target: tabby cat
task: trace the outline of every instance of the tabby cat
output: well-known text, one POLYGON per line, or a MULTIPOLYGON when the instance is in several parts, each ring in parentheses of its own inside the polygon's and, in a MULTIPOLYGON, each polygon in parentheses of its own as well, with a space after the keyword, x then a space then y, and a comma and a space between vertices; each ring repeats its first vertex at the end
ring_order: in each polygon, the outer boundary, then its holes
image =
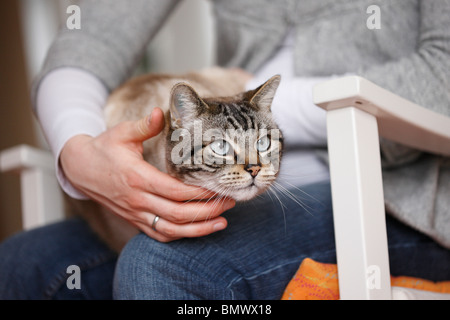
MULTIPOLYGON (((254 90, 246 91, 242 75, 236 70, 216 67, 178 76, 173 75, 149 74, 131 79, 111 94, 104 111, 107 125, 111 127, 123 121, 140 119, 151 113, 152 108, 158 106, 164 111, 166 124, 162 132, 158 135, 144 142, 144 159, 160 170, 169 174, 188 184, 202 187, 213 191, 223 197, 228 197, 240 201, 249 200, 265 191, 272 183, 278 174, 282 148, 282 137, 269 109, 280 81, 280 76, 275 76, 254 90)), ((137 231, 127 223, 104 209, 83 215, 106 242, 114 249, 119 251, 122 247, 137 231)))

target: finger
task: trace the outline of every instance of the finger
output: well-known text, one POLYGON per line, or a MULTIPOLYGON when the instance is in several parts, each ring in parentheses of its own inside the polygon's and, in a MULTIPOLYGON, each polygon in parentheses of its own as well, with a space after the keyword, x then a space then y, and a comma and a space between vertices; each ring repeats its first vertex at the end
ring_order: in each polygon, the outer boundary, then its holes
POLYGON ((227 198, 217 198, 205 201, 176 202, 150 194, 142 194, 140 199, 134 203, 134 210, 138 211, 151 212, 156 213, 166 220, 179 224, 186 223, 191 223, 197 221, 210 220, 220 215, 225 211, 234 207, 236 203, 235 200, 227 198))
POLYGON ((168 221, 162 218, 159 219, 154 229, 148 227, 149 223, 152 223, 155 216, 152 214, 148 214, 148 218, 147 223, 138 222, 139 227, 147 234, 153 238, 162 241, 170 241, 182 238, 189 238, 205 236, 224 229, 227 227, 227 220, 221 216, 210 220, 190 223, 182 224, 176 224, 168 221))
POLYGON ((151 238, 164 243, 180 239, 182 237, 168 237, 165 235, 156 231, 149 227, 146 223, 138 221, 133 223, 140 231, 144 233, 151 238))
POLYGON ((150 212, 157 214, 166 220, 176 224, 191 223, 200 221, 211 220, 219 216, 225 211, 230 209, 235 206, 236 202, 232 199, 222 198, 216 198, 206 202, 198 201, 186 202, 175 202, 157 196, 144 193, 140 193, 141 197, 136 196, 128 201, 115 202, 110 199, 106 198, 99 194, 91 193, 89 196, 102 204, 114 213, 131 222, 136 221, 146 222, 151 227, 153 220, 149 221, 148 214, 153 215, 150 212))
POLYGON ((137 171, 138 180, 141 185, 141 190, 167 198, 176 201, 200 200, 207 199, 217 196, 215 192, 199 187, 185 184, 166 173, 160 171, 156 168, 145 163, 145 165, 139 167, 137 171))
POLYGON ((150 138, 155 136, 161 132, 164 127, 164 114, 160 108, 153 109, 151 114, 141 119, 136 121, 124 122, 123 124, 124 128, 123 129, 122 138, 127 141, 142 142, 150 138))

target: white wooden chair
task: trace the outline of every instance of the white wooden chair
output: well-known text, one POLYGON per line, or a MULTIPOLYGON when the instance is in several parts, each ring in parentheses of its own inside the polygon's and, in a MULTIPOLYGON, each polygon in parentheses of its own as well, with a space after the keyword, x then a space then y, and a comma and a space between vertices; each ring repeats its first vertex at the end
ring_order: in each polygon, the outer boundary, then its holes
POLYGON ((315 86, 313 94, 314 103, 327 111, 327 128, 331 183, 340 295, 341 299, 437 298, 450 299, 450 295, 424 295, 419 291, 396 288, 391 291, 389 267, 379 143, 379 135, 389 139, 418 149, 450 157, 450 118, 437 114, 410 102, 360 77, 350 76, 329 81, 315 86), (370 276, 379 276, 376 283, 370 283, 370 276))
MULTIPOLYGON (((379 147, 379 133, 386 138, 430 152, 450 156, 450 119, 427 110, 387 91, 360 77, 352 76, 337 79, 317 85, 314 89, 314 102, 327 111, 328 143, 329 153, 339 282, 341 299, 404 299, 415 298, 450 299, 450 295, 428 293, 415 290, 404 290, 400 288, 391 288, 390 279, 383 193, 379 147), (379 277, 374 285, 368 281, 372 273, 379 277)), ((20 173, 21 179, 24 230, 64 218, 63 201, 54 173, 54 160, 49 152, 22 145, 3 151, 0 155, 0 169, 5 172, 12 171, 20 173)))
POLYGON ((12 172, 20 175, 22 216, 22 228, 26 230, 63 219, 65 215, 63 196, 55 175, 55 162, 52 154, 48 151, 39 149, 26 145, 19 145, 0 152, 0 172, 12 172))

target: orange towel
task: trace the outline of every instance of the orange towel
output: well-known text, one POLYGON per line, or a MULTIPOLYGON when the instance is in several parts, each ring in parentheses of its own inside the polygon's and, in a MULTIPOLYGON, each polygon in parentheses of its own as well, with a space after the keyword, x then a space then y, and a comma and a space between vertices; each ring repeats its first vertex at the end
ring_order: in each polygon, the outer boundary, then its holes
MULTIPOLYGON (((337 267, 335 264, 330 264, 320 263, 308 258, 301 263, 297 272, 286 288, 281 300, 335 300, 339 299, 339 291, 337 267)), ((391 276, 391 285, 416 289, 444 293, 450 293, 450 281, 440 282, 434 282, 416 278, 401 276, 395 277, 391 276)))

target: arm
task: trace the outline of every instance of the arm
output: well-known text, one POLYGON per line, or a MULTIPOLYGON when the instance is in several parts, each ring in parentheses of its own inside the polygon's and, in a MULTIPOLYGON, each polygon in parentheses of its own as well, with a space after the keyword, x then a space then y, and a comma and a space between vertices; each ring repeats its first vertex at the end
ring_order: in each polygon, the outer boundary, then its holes
MULTIPOLYGON (((366 70, 360 70, 357 74, 394 93, 436 112, 449 116, 450 112, 449 102, 450 98, 450 34, 449 30, 450 20, 450 6, 448 0, 427 1, 420 1, 420 32, 416 51, 410 55, 401 59, 372 67, 366 70)), ((382 140, 381 148, 383 155, 383 160, 390 165, 401 164, 415 158, 413 151, 382 140)))
POLYGON ((42 70, 34 82, 33 87, 34 97, 42 79, 52 70, 63 67, 71 67, 83 69, 96 76, 110 92, 129 77, 144 52, 145 47, 158 30, 179 0, 134 0, 132 4, 127 1, 115 1, 114 4, 106 0, 85 0, 80 3, 81 15, 81 30, 70 30, 63 26, 49 50, 42 70))
MULTIPOLYGON (((43 69, 33 83, 33 106, 55 158, 58 160, 63 147, 68 140, 78 134, 86 134, 94 137, 106 130, 102 110, 109 93, 129 76, 144 51, 146 45, 179 0, 157 1, 153 0, 135 0, 131 6, 127 1, 117 1, 114 5, 104 0, 85 0, 80 3, 81 9, 81 30, 70 30, 63 27, 50 48, 43 69)), ((57 177, 64 191, 76 198, 86 198, 66 180, 65 176, 57 160, 57 177)))
POLYGON ((49 51, 45 67, 34 84, 36 112, 51 143, 59 167, 60 179, 67 192, 78 198, 88 197, 98 202, 140 229, 151 237, 161 241, 169 241, 183 237, 195 237, 205 235, 226 227, 226 221, 220 214, 234 205, 234 201, 184 202, 193 199, 203 199, 213 196, 210 192, 194 187, 187 186, 158 170, 142 159, 142 142, 158 134, 164 126, 164 117, 160 109, 155 109, 151 116, 134 122, 126 122, 106 131, 101 111, 108 93, 128 76, 149 39, 177 1, 161 1, 136 0, 132 5, 128 2, 118 2, 111 6, 109 1, 83 1, 81 30, 62 30, 49 51), (157 231, 151 227, 155 215, 161 216, 157 231))
MULTIPOLYGON (((419 41, 416 52, 401 59, 373 66, 364 70, 356 70, 354 73, 368 79, 382 87, 418 104, 422 105, 432 110, 446 115, 450 115, 448 104, 450 100, 450 92, 448 84, 450 83, 450 34, 447 29, 450 24, 450 7, 447 0, 439 0, 435 1, 422 1, 420 11, 421 27, 419 41)), ((312 88, 315 83, 322 82, 333 78, 292 77, 283 77, 278 91, 273 103, 272 109, 284 133, 287 145, 316 146, 325 146, 326 141, 325 126, 325 113, 316 110, 311 97, 312 88)), ((383 140, 381 146, 383 154, 383 164, 391 166, 399 165, 415 160, 421 152, 383 140)))
POLYGON ((67 141, 77 135, 85 135, 96 137, 107 129, 104 121, 102 108, 107 98, 108 92, 106 87, 95 77, 91 74, 83 70, 75 68, 60 68, 52 71, 44 78, 37 93, 36 104, 36 113, 47 140, 54 155, 57 179, 63 191, 73 198, 80 199, 86 199, 87 197, 74 187, 66 178, 59 162, 61 152, 67 141))

